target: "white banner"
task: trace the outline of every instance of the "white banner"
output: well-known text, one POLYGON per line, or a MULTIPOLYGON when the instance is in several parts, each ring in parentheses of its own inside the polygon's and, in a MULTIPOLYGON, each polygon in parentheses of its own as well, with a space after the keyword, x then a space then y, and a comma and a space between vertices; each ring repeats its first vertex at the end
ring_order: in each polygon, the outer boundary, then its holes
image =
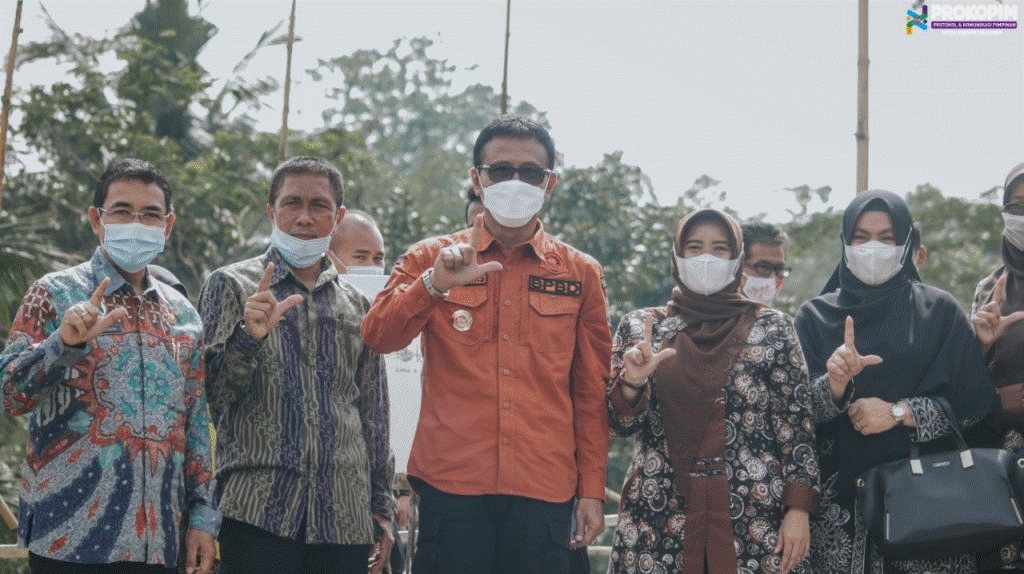
MULTIPOLYGON (((405 349, 384 356, 390 400, 390 443, 395 456, 395 473, 405 473, 418 421, 422 391, 422 358, 419 335, 405 349)), ((372 301, 383 288, 388 278, 388 275, 354 275, 346 274, 340 276, 361 290, 372 301)))

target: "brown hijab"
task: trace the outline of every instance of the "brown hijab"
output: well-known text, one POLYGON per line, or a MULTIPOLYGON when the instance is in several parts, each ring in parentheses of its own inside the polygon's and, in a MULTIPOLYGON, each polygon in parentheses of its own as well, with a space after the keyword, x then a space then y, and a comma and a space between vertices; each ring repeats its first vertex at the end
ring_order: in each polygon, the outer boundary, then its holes
MULTIPOLYGON (((663 361, 655 370, 655 392, 663 418, 670 463, 675 473, 675 486, 678 493, 686 495, 690 469, 697 450, 702 444, 713 415, 723 404, 724 386, 737 356, 742 349, 761 304, 748 299, 739 292, 741 269, 737 269, 735 279, 719 292, 705 296, 688 289, 680 280, 675 257, 673 257, 672 268, 676 284, 667 307, 668 317, 679 316, 685 325, 678 333, 663 342, 664 348, 674 347, 677 354, 663 361)), ((698 224, 715 223, 723 230, 730 245, 731 258, 742 257, 742 231, 737 221, 721 210, 705 209, 690 213, 678 223, 673 243, 675 254, 683 253, 684 240, 698 224)), ((725 446, 723 437, 721 447, 723 455, 725 446)))

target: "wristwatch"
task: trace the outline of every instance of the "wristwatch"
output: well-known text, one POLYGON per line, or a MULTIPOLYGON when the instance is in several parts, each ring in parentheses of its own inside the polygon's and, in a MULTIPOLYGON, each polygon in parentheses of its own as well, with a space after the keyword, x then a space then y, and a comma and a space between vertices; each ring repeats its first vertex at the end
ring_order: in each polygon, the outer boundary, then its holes
POLYGON ((904 418, 907 413, 907 409, 899 403, 894 403, 890 409, 891 415, 895 418, 897 426, 904 426, 904 418))
POLYGON ((422 276, 424 286, 430 295, 435 298, 445 297, 448 293, 447 291, 443 292, 437 289, 433 284, 431 280, 434 269, 432 266, 424 272, 422 276))

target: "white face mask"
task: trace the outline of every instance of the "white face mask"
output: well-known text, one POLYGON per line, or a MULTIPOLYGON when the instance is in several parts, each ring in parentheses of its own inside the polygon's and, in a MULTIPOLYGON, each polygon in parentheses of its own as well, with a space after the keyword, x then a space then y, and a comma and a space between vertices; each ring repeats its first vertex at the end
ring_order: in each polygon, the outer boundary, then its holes
POLYGON ((165 243, 165 227, 147 225, 137 222, 123 224, 103 223, 104 234, 102 244, 104 251, 117 267, 129 273, 135 273, 146 267, 157 255, 163 251, 165 243))
POLYGON ((742 291, 749 299, 771 306, 781 287, 782 281, 773 277, 766 278, 762 277, 754 276, 744 273, 745 280, 742 291))
POLYGON ((356 266, 352 265, 346 267, 346 273, 350 275, 383 275, 383 266, 356 266))
POLYGON ((897 274, 903 266, 903 256, 906 251, 907 245, 889 245, 876 240, 857 245, 846 245, 844 249, 847 266, 856 278, 868 286, 877 286, 883 284, 897 274))
POLYGON ((1004 212, 1002 215, 1004 223, 1004 227, 1003 236, 1013 245, 1019 249, 1024 250, 1024 216, 1020 216, 1004 212))
POLYGON ((677 265, 679 280, 690 290, 705 296, 718 293, 734 280, 737 271, 742 261, 742 256, 729 260, 707 253, 697 256, 685 258, 675 255, 677 265))
POLYGON ((493 184, 483 189, 483 204, 497 222, 504 227, 517 228, 526 225, 540 210, 544 202, 545 190, 517 179, 512 179, 493 184))
POLYGON ((331 238, 331 232, 324 237, 309 240, 305 240, 295 237, 280 230, 277 226, 273 225, 270 239, 271 243, 290 266, 299 269, 303 269, 311 266, 324 256, 330 244, 331 238))

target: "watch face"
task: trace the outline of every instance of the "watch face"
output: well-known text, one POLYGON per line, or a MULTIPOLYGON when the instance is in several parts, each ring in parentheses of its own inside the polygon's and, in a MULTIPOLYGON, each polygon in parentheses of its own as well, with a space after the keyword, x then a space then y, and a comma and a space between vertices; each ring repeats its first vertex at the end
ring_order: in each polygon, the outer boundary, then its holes
POLYGON ((894 405, 891 410, 894 417, 898 419, 902 419, 906 414, 906 410, 903 406, 899 405, 894 405))

